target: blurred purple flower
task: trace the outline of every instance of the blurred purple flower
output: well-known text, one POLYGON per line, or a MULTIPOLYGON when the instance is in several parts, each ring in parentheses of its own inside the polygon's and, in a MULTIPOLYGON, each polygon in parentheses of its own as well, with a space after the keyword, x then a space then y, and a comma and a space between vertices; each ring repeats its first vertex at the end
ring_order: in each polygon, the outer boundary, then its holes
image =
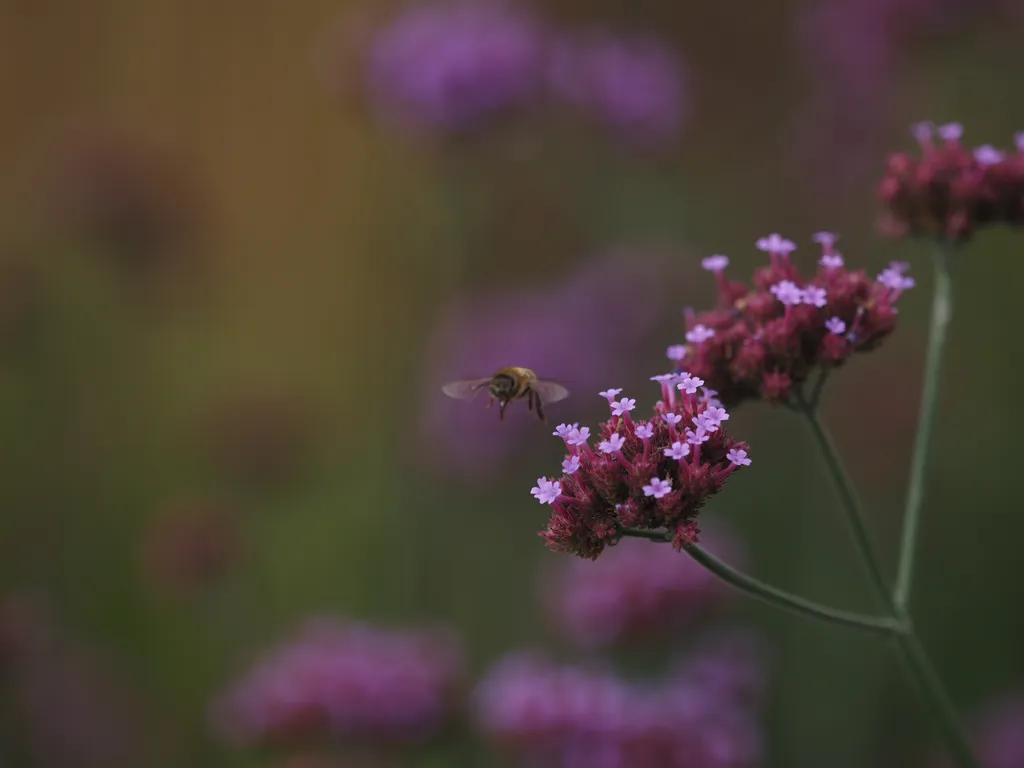
POLYGON ((401 127, 431 131, 456 132, 475 127, 486 119, 530 104, 541 92, 545 29, 521 7, 498 0, 456 2, 410 7, 385 26, 377 30, 367 52, 367 89, 380 112, 401 127))
POLYGON ((428 741, 449 721, 462 669, 462 656, 453 637, 442 631, 389 631, 361 624, 315 619, 303 626, 296 636, 265 654, 252 669, 215 701, 213 708, 214 725, 225 740, 244 745, 282 743, 294 746, 326 738, 349 743, 418 743, 428 741))
POLYGON ((484 409, 485 397, 469 403, 444 398, 437 390, 446 380, 485 376, 505 365, 523 365, 536 371, 541 377, 563 381, 574 394, 569 400, 549 406, 547 416, 554 425, 592 411, 591 396, 575 394, 596 391, 642 353, 643 341, 663 324, 663 312, 680 271, 678 265, 688 265, 685 255, 635 249, 614 251, 584 265, 573 275, 535 289, 471 294, 450 304, 435 326, 425 357, 433 368, 427 378, 426 406, 421 428, 434 447, 425 458, 444 469, 481 483, 504 465, 504 461, 518 450, 516 435, 535 434, 539 428, 536 418, 519 402, 508 409, 504 423, 499 424, 496 413, 484 409), (500 426, 501 440, 495 437, 500 426))
POLYGON ((557 665, 541 655, 518 653, 499 661, 479 683, 475 700, 478 725, 486 737, 522 759, 522 765, 565 768, 634 765, 650 768, 686 768, 697 764, 703 768, 738 768, 757 765, 760 759, 762 735, 755 707, 713 677, 682 673, 672 675, 657 684, 629 682, 604 669, 557 665))
MULTIPOLYGON (((688 558, 682 557, 671 547, 651 547, 650 542, 625 538, 595 562, 575 558, 559 562, 557 568, 545 569, 542 575, 543 590, 553 620, 563 634, 579 648, 595 648, 634 641, 670 642, 676 631, 688 627, 733 594, 712 574, 688 558)), ((741 556, 738 543, 724 531, 702 532, 702 540, 709 550, 735 564, 741 556)))
POLYGON ((993 703, 982 712, 976 722, 975 732, 976 753, 985 768, 1021 768, 1024 764, 1024 694, 1017 693, 1003 698, 993 703))
POLYGON ((549 82, 554 95, 596 120, 616 135, 641 144, 666 142, 676 137, 685 116, 687 104, 682 65, 677 56, 665 44, 650 38, 617 38, 604 32, 593 32, 575 39, 567 39, 553 46, 550 57, 549 82))

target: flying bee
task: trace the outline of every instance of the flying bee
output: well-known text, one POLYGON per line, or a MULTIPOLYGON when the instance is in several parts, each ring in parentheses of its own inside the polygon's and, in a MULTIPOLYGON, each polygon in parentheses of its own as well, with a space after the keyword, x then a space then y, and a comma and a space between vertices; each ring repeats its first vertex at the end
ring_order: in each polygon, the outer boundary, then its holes
POLYGON ((459 380, 447 383, 441 388, 445 394, 456 399, 471 400, 481 391, 486 388, 489 392, 490 397, 487 408, 491 408, 497 399, 499 406, 499 419, 503 420, 506 407, 511 401, 526 399, 529 410, 534 410, 542 423, 547 424, 543 408, 544 404, 559 401, 569 396, 569 391, 562 385, 556 382, 540 379, 533 370, 522 367, 503 367, 489 377, 459 380))

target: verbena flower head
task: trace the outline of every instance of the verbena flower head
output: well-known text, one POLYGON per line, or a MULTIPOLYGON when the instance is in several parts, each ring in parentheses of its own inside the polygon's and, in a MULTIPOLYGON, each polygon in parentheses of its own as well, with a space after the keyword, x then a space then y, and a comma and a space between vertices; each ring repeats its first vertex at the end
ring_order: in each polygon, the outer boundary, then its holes
POLYGON ((718 306, 703 313, 688 312, 685 363, 690 375, 704 380, 721 402, 730 407, 749 399, 762 398, 774 404, 786 402, 815 369, 841 366, 852 354, 873 349, 894 330, 897 315, 896 302, 902 293, 914 286, 904 264, 891 266, 873 279, 862 270, 850 270, 834 249, 834 237, 820 235, 816 237, 824 250, 812 275, 803 275, 790 255, 796 245, 776 234, 759 240, 758 247, 769 254, 769 264, 755 271, 751 288, 741 283, 728 283, 729 291, 719 290, 718 306))
POLYGON ((885 208, 880 227, 883 233, 892 236, 940 237, 955 242, 967 241, 979 228, 999 225, 1024 226, 1024 148, 1005 151, 986 144, 972 150, 961 144, 962 126, 950 124, 933 129, 929 124, 921 124, 913 131, 921 146, 920 156, 915 157, 908 153, 895 153, 888 158, 886 173, 878 192, 885 208))
POLYGON ((730 691, 723 678, 692 673, 685 662, 677 673, 658 683, 630 682, 605 669, 560 665, 539 654, 517 653, 500 660, 481 681, 476 691, 474 708, 482 734, 520 759, 522 765, 589 767, 596 766, 642 766, 646 768, 674 768, 691 765, 706 768, 752 768, 761 758, 762 734, 755 705, 730 691))
POLYGON ((611 418, 597 428, 595 448, 564 435, 568 457, 580 457, 577 469, 556 479, 540 478, 531 492, 540 503, 552 506, 548 527, 541 535, 552 549, 595 560, 606 546, 619 542, 623 527, 669 530, 676 549, 698 541, 697 516, 709 497, 720 491, 730 474, 749 463, 746 444, 731 440, 723 424, 729 415, 697 389, 703 381, 689 389, 673 389, 661 381, 663 399, 655 404, 652 416, 641 424, 633 419, 636 399, 623 397, 610 402, 611 418), (691 445, 682 446, 687 434, 691 445))
POLYGON ((975 753, 984 768, 1018 768, 1024 764, 1024 694, 1018 693, 1005 696, 987 706, 975 720, 973 732, 976 749, 975 753))
POLYGON ((484 121, 530 105, 541 93, 545 55, 545 29, 516 3, 455 1, 447 4, 411 6, 377 32, 369 50, 366 68, 367 88, 381 113, 402 127, 441 132, 459 132, 479 126, 484 121))
POLYGON ((317 618, 304 625, 293 638, 267 652, 213 704, 214 725, 226 740, 244 745, 283 744, 294 746, 325 739, 343 743, 419 743, 429 740, 448 722, 461 674, 461 653, 451 636, 441 631, 391 631, 359 624, 317 618))
POLYGON ((639 143, 662 142, 675 137, 684 118, 687 106, 681 63, 671 50, 653 39, 623 38, 600 32, 594 32, 576 39, 568 39, 552 48, 549 78, 554 95, 606 127, 611 132, 625 139, 639 143))
MULTIPOLYGON (((671 548, 627 538, 608 551, 595 563, 577 559, 560 560, 557 568, 543 571, 543 594, 553 622, 574 646, 587 649, 634 643, 642 644, 671 642, 677 633, 689 629, 735 594, 711 573, 688 558, 683 559, 671 548)), ((741 554, 737 542, 722 531, 704 535, 704 546, 736 566, 741 554)))

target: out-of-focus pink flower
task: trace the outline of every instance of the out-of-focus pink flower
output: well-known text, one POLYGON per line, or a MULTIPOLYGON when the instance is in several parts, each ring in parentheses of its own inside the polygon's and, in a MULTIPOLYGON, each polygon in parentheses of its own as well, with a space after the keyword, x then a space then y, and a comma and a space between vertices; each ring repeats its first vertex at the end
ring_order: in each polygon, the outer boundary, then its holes
POLYGON ((672 301, 673 287, 693 269, 687 255, 644 248, 612 250, 561 279, 542 281, 531 289, 487 290, 469 294, 450 305, 441 315, 427 344, 428 373, 421 432, 435 448, 421 457, 439 468, 473 482, 485 482, 521 448, 524 438, 546 432, 522 403, 512 403, 500 425, 495 412, 484 410, 485 398, 468 403, 443 397, 438 390, 446 380, 487 376, 503 366, 520 365, 533 369, 542 377, 561 381, 573 392, 569 399, 546 408, 548 419, 554 423, 581 417, 593 411, 588 393, 615 378, 617 373, 642 359, 646 339, 661 328, 665 312, 672 301))
POLYGON ((297 746, 325 740, 342 744, 398 744, 427 742, 447 724, 455 707, 462 666, 461 652, 453 637, 445 631, 391 631, 371 626, 325 619, 310 620, 296 635, 262 656, 249 671, 217 699, 213 706, 214 726, 225 740, 243 745, 278 744, 297 746))
MULTIPOLYGON (((680 632, 689 629, 734 594, 720 580, 688 558, 681 558, 672 548, 634 539, 624 539, 595 562, 574 559, 559 562, 556 568, 544 569, 542 577, 542 594, 553 622, 576 647, 595 648, 634 642, 667 644, 680 632)), ((720 529, 702 535, 703 546, 734 565, 739 565, 739 543, 720 529)))

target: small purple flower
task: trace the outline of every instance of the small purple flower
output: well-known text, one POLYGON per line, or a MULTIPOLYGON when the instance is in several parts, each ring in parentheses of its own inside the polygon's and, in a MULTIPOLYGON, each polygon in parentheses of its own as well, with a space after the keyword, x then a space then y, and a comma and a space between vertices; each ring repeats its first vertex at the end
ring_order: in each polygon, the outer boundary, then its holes
POLYGON ((837 253, 827 255, 823 255, 819 261, 820 264, 827 269, 831 270, 841 268, 844 264, 843 257, 837 253))
POLYGON ((697 390, 705 384, 703 379, 686 374, 677 385, 677 389, 683 391, 687 394, 696 394, 697 390))
POLYGON ((791 306, 799 304, 803 301, 804 293, 795 283, 789 280, 783 280, 770 287, 770 292, 781 302, 787 306, 791 306))
POLYGON ((825 326, 828 331, 837 336, 845 333, 847 327, 845 322, 837 317, 833 317, 826 321, 825 326))
POLYGON ((773 233, 767 237, 761 238, 757 241, 756 246, 760 251, 782 255, 787 255, 796 250, 796 245, 791 241, 781 237, 778 233, 773 233))
POLYGON ((899 261, 891 261, 889 267, 889 268, 901 274, 905 274, 910 270, 911 266, 909 262, 899 261))
POLYGON ((618 433, 616 433, 611 435, 609 439, 599 443, 598 447, 601 452, 607 454, 611 454, 620 451, 625 442, 625 438, 618 433))
POLYGON ((553 504, 558 498, 562 492, 561 484, 557 481, 553 481, 546 478, 538 478, 536 486, 531 489, 531 494, 542 504, 553 504))
POLYGON ((623 390, 620 388, 611 388, 597 393, 604 398, 610 403, 613 401, 616 396, 620 394, 623 390))
POLYGON ((650 380, 660 383, 670 383, 679 378, 679 374, 675 373, 671 373, 669 374, 663 374, 651 377, 650 376, 650 380))
POLYGON ((711 272, 720 273, 725 270, 729 263, 729 257, 724 255, 714 255, 702 259, 701 264, 703 269, 711 272))
POLYGON ((590 428, 585 426, 584 427, 571 429, 564 441, 570 446, 581 446, 586 444, 590 435, 590 428))
POLYGON ((687 429, 686 432, 687 442, 692 445, 698 446, 710 439, 710 434, 702 427, 697 426, 696 430, 687 429))
POLYGON ((727 457, 731 464, 738 466, 750 466, 751 462, 746 451, 742 449, 732 449, 727 453, 727 457))
POLYGON ((682 418, 681 414, 671 413, 665 413, 661 415, 665 422, 672 426, 677 426, 681 422, 682 418))
POLYGON ((715 335, 715 331, 701 324, 699 324, 686 333, 686 340, 691 343, 698 344, 702 343, 713 337, 715 335))
POLYGON ((723 422, 730 419, 730 415, 724 407, 716 406, 708 406, 703 414, 717 425, 719 425, 723 422))
POLYGON ((1017 132, 1014 136, 1015 145, 1018 151, 1024 153, 1024 132, 1017 132))
POLYGON ((669 478, 662 480, 656 477, 651 479, 649 484, 643 486, 643 491, 646 496, 652 497, 659 499, 669 494, 672 489, 671 479, 669 478))
POLYGON ((654 427, 648 423, 636 425, 635 432, 636 436, 642 440, 648 440, 652 438, 654 434, 654 427))
POLYGON ((686 357, 687 353, 685 345, 672 345, 667 348, 666 353, 667 358, 674 361, 681 361, 686 357))
POLYGON ((636 400, 629 398, 623 398, 618 401, 611 403, 611 408, 613 415, 621 417, 628 412, 634 410, 636 406, 636 400))
POLYGON ((974 150, 974 156, 976 161, 982 166, 988 166, 996 164, 1003 161, 1005 157, 1004 153, 990 145, 982 145, 974 150))
POLYGON ((681 460, 689 455, 691 451, 691 447, 689 443, 684 443, 677 440, 668 448, 664 448, 664 454, 670 458, 681 461, 681 460))
POLYGON ((919 144, 924 145, 930 143, 934 137, 935 129, 934 123, 930 121, 919 121, 910 126, 910 133, 919 144))
POLYGON ((552 434, 565 440, 573 430, 578 428, 578 423, 570 424, 563 423, 558 425, 552 434))
POLYGON ((958 123, 948 123, 937 127, 936 131, 940 138, 945 141, 952 142, 959 141, 963 135, 963 126, 958 123))
POLYGON ((899 291, 907 290, 914 287, 915 283, 913 278, 905 276, 899 271, 890 267, 882 271, 878 276, 877 281, 886 287, 892 290, 899 291))
POLYGON ((810 286, 803 290, 802 294, 802 303, 820 308, 824 307, 827 303, 827 290, 818 287, 810 286))
POLYGON ((580 464, 580 455, 574 454, 563 460, 562 465, 563 472, 568 475, 573 474, 578 471, 580 464))
POLYGON ((812 235, 812 241, 821 245, 826 248, 830 248, 838 241, 839 237, 837 234, 830 232, 819 232, 812 235))

